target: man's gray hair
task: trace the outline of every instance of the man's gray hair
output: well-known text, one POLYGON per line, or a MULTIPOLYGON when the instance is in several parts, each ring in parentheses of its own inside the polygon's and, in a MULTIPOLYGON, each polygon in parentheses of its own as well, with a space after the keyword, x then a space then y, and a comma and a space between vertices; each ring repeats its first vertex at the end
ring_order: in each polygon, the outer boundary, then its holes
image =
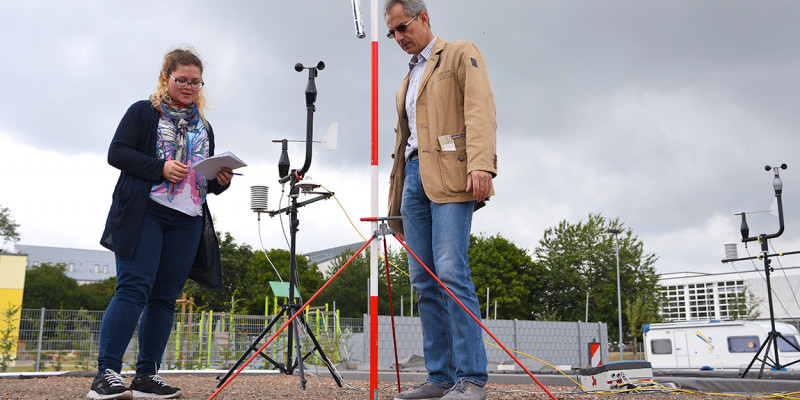
MULTIPOLYGON (((419 15, 423 12, 427 12, 427 8, 425 2, 422 0, 386 0, 384 4, 384 14, 387 14, 395 4, 401 4, 403 8, 405 14, 412 17, 415 17, 419 15)), ((428 25, 430 26, 430 22, 428 25)))

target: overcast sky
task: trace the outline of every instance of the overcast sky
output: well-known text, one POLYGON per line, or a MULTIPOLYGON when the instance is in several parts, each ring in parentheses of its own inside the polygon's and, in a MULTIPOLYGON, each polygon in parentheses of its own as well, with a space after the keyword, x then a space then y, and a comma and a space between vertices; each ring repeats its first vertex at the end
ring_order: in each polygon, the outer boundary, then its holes
MULTIPOLYGON (((563 220, 576 223, 595 213, 623 220, 659 259, 655 267, 662 273, 685 271, 729 272, 733 266, 721 263, 725 243, 740 243, 739 221, 734 212, 769 210, 773 199, 772 176, 763 166, 789 164, 783 172, 786 232, 772 243, 777 251, 800 251, 800 163, 795 162, 800 140, 800 1, 663 1, 514 1, 432 0, 428 3, 433 33, 449 40, 466 39, 477 43, 487 60, 497 108, 499 174, 495 181, 497 196, 474 217, 473 234, 499 235, 533 251, 545 230, 563 220)), ((259 248, 259 224, 249 208, 249 186, 264 183, 270 187, 269 208, 277 208, 280 191, 276 173, 280 147, 271 140, 305 138, 305 73, 294 72, 294 63, 327 63, 317 80, 316 139, 335 121, 339 124, 339 149, 331 153, 316 145, 309 176, 333 192, 365 235, 370 225, 356 221, 370 214, 370 1, 362 0, 368 38, 356 39, 349 0, 239 1, 30 1, 3 2, 0 13, 0 206, 7 207, 20 227, 21 244, 100 249, 99 241, 118 171, 106 163, 106 152, 118 122, 130 104, 153 93, 164 53, 179 45, 192 45, 204 60, 208 118, 215 129, 217 152, 232 151, 250 164, 223 195, 208 197, 219 230, 230 232, 237 241, 259 248)), ((396 117, 393 98, 407 69, 408 56, 388 38, 380 11, 380 212, 384 215, 396 117)), ((334 199, 301 208, 298 251, 309 252, 361 240, 334 199)), ((261 217, 261 232, 266 249, 286 247, 279 218, 261 217)), ((755 213, 748 218, 752 234, 776 232, 777 217, 755 213)), ((289 149, 293 169, 302 166, 304 146, 296 144, 289 149)), ((786 266, 799 263, 790 255, 780 261, 786 266)), ((738 270, 752 268, 752 263, 737 263, 738 270)))

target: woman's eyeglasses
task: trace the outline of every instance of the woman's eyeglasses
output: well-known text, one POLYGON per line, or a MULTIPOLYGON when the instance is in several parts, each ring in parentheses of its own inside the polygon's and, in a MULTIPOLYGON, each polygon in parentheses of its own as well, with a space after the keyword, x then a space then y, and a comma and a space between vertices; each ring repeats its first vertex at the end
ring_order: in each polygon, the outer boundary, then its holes
POLYGON ((182 89, 188 86, 194 90, 198 90, 204 86, 204 82, 201 80, 191 82, 183 78, 176 78, 171 75, 169 76, 175 81, 178 88, 182 89))

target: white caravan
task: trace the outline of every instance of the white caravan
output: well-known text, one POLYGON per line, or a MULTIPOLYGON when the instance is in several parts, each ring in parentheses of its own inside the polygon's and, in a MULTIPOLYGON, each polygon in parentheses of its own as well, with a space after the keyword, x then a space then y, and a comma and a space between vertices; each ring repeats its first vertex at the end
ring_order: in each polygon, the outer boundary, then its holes
MULTIPOLYGON (((645 357, 651 364, 653 368, 676 369, 735 369, 746 368, 767 339, 771 326, 769 321, 691 321, 687 322, 649 324, 644 326, 645 357)), ((777 339, 780 365, 784 365, 800 360, 800 353, 785 341, 777 339)), ((798 332, 795 327, 776 321, 776 330, 798 348, 798 332)), ((769 344, 769 360, 774 362, 774 344, 769 344)), ((762 362, 757 359, 752 367, 756 372, 761 366, 762 362)), ((786 367, 790 369, 800 369, 800 362, 786 367)), ((764 359, 765 349, 759 355, 759 359, 764 359)), ((771 368, 766 364, 765 369, 771 368)))

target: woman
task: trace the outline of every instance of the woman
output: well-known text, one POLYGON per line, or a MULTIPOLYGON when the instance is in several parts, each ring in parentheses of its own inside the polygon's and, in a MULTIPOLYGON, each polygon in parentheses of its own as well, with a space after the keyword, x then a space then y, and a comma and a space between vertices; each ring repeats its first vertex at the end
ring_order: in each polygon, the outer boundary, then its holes
MULTIPOLYGON (((114 193, 101 244, 116 253, 117 285, 114 296, 107 309, 101 325, 97 375, 86 397, 97 399, 129 399, 133 397, 176 398, 182 395, 180 389, 169 386, 157 373, 173 322, 175 302, 192 268, 206 267, 195 262, 198 251, 202 235, 214 234, 213 227, 204 229, 204 215, 210 222, 210 214, 205 203, 206 192, 220 194, 228 187, 232 178, 231 169, 224 168, 213 180, 207 180, 190 168, 196 163, 214 154, 214 133, 204 117, 203 68, 201 60, 191 50, 177 49, 166 54, 159 77, 157 90, 149 99, 134 103, 122 118, 111 143, 108 155, 108 162, 121 171, 114 193), (127 389, 120 374, 122 359, 140 317, 138 332, 139 348, 135 378, 127 389)), ((211 258, 219 258, 219 250, 214 241, 211 258)), ((197 257, 204 264, 208 264, 206 257, 197 257)))

